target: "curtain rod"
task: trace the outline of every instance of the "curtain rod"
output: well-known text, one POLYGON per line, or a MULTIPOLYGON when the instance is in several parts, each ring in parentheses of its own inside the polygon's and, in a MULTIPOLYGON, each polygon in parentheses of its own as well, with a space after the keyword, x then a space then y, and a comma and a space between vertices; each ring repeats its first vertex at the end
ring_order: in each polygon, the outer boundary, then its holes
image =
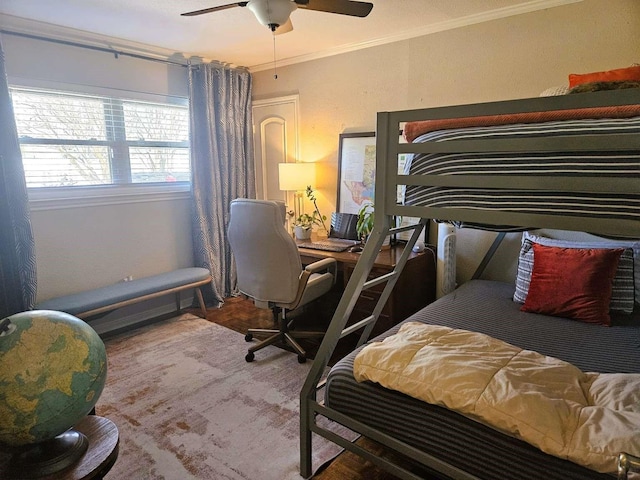
POLYGON ((153 61, 166 64, 183 67, 189 67, 191 62, 182 63, 169 60, 156 58, 149 56, 126 52, 107 47, 103 47, 79 43, 71 41, 57 39, 36 35, 0 29, 0 33, 10 35, 60 44, 70 46, 82 48, 113 54, 117 58, 121 55, 149 61, 153 61))

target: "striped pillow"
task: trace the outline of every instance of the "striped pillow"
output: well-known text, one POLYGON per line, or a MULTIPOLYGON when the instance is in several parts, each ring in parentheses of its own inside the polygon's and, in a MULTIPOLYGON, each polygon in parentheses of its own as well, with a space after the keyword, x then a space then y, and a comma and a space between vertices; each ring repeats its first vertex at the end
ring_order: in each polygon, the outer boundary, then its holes
MULTIPOLYGON (((630 248, 626 248, 620 257, 616 274, 614 278, 610 303, 609 308, 610 311, 630 314, 633 312, 635 302, 634 275, 634 251, 630 248)), ((516 281, 516 287, 513 299, 515 302, 524 303, 528 293, 534 262, 533 251, 532 247, 534 243, 539 243, 533 241, 525 236, 523 239, 518 261, 518 267, 516 281)), ((582 243, 562 241, 564 247, 569 248, 584 248, 582 243)), ((544 245, 544 239, 540 244, 544 245)))

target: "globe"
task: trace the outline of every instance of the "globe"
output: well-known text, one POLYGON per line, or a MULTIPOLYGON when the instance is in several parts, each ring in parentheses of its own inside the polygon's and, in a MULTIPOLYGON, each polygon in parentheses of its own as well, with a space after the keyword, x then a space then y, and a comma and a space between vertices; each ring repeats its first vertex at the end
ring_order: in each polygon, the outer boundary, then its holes
MULTIPOLYGON (((46 452, 55 452, 56 456, 64 456, 59 450, 74 450, 76 458, 86 451, 86 439, 79 438, 65 439, 61 447, 38 447, 45 443, 69 436, 67 431, 92 410, 101 394, 106 380, 107 366, 105 346, 96 332, 85 322, 67 313, 45 310, 35 310, 16 314, 0 320, 0 444, 15 452, 19 451, 28 458, 29 463, 38 462, 34 457, 46 452), (35 447, 35 453, 28 454, 29 447, 35 447)), ((62 466, 68 466, 69 459, 62 466)))

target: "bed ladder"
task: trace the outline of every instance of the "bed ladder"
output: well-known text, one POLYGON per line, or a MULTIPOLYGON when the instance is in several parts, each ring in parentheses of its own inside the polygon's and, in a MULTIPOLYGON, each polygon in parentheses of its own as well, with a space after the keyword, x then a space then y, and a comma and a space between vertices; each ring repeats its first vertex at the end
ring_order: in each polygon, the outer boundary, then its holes
POLYGON ((428 219, 422 219, 419 223, 401 227, 389 227, 394 220, 394 216, 385 216, 385 222, 380 228, 375 227, 369 238, 353 273, 350 278, 332 319, 332 325, 336 318, 340 318, 341 332, 336 341, 363 328, 356 349, 368 340, 380 314, 388 299, 406 263, 419 236, 423 231, 428 219), (377 256, 385 240, 391 235, 410 230, 414 230, 410 239, 406 244, 399 259, 391 272, 374 278, 369 278, 377 256), (347 322, 359 297, 362 292, 383 283, 387 283, 371 315, 347 327, 347 322))
MULTIPOLYGON (((413 248, 429 219, 422 218, 418 223, 401 227, 390 227, 396 221, 394 216, 384 214, 382 222, 376 223, 346 287, 327 330, 301 392, 300 401, 301 416, 300 421, 300 474, 305 478, 310 478, 312 474, 312 432, 325 437, 345 448, 355 452, 403 479, 418 479, 415 474, 392 463, 367 452, 360 447, 345 440, 315 423, 316 415, 320 414, 349 427, 347 420, 327 409, 322 402, 317 402, 317 393, 324 384, 321 380, 333 352, 339 340, 362 329, 357 345, 359 347, 367 341, 411 253, 413 248), (392 271, 374 278, 369 278, 377 256, 387 236, 405 231, 413 231, 392 271), (347 327, 348 320, 362 291, 369 289, 382 283, 386 284, 371 315, 347 327)), ((418 456, 420 452, 410 452, 418 456)), ((376 435, 370 435, 374 440, 376 435)))

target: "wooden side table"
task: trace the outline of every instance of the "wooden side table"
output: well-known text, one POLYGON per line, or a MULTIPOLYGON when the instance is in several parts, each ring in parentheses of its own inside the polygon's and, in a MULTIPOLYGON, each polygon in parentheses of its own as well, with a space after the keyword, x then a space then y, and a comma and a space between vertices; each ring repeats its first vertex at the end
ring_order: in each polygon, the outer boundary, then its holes
MULTIPOLYGON (((58 473, 40 477, 36 480, 79 480, 102 479, 114 465, 118 455, 119 441, 119 433, 115 424, 106 418, 94 415, 88 415, 73 427, 87 437, 89 444, 88 449, 76 464, 58 473)), ((10 477, 6 471, 10 457, 0 455, 0 478, 8 480, 16 480, 21 477, 10 477)))

